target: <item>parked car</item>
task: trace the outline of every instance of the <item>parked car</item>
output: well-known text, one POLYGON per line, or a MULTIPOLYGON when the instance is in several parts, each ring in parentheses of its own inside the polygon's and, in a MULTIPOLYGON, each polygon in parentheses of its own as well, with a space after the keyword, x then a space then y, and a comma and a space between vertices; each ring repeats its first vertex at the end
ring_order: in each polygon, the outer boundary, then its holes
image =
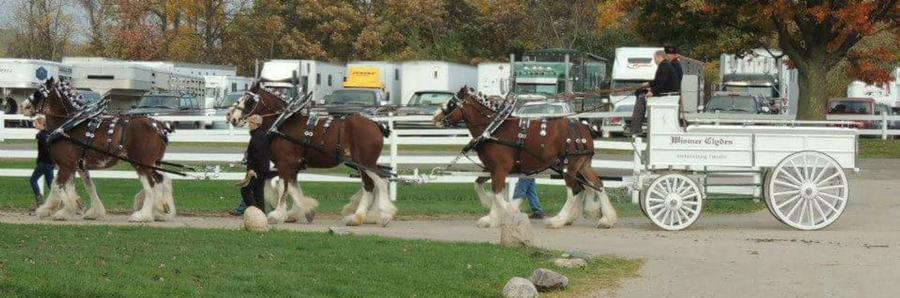
POLYGON ((567 116, 572 114, 572 109, 568 103, 564 102, 545 101, 543 102, 526 102, 516 109, 514 115, 518 117, 552 117, 556 116, 560 117, 567 116))
POLYGON ((347 88, 334 91, 333 93, 324 97, 324 104, 317 106, 313 109, 314 112, 325 113, 332 115, 344 115, 354 113, 359 113, 370 116, 380 115, 381 111, 388 108, 387 102, 384 96, 383 91, 378 89, 356 88, 347 88))
MULTIPOLYGON (((127 114, 132 115, 167 116, 209 116, 215 114, 215 110, 201 108, 200 103, 200 99, 186 94, 170 93, 158 93, 143 96, 137 105, 128 111, 127 114)), ((178 127, 199 128, 212 126, 212 121, 172 121, 178 127)))
MULTIPOLYGON (((418 91, 413 93, 406 106, 397 108, 394 112, 395 115, 402 116, 431 116, 453 97, 454 93, 450 91, 418 91)), ((429 121, 416 122, 405 121, 394 124, 400 128, 434 128, 433 124, 429 121)))
MULTIPOLYGON (((609 137, 613 134, 624 134, 629 127, 630 123, 630 116, 624 117, 618 117, 604 118, 602 130, 605 137, 609 137)), ((630 104, 621 104, 613 107, 613 112, 622 113, 632 113, 634 109, 634 105, 630 104)))
POLYGON ((705 105, 703 111, 705 113, 748 114, 770 114, 772 110, 767 101, 759 97, 743 94, 716 94, 705 105))
MULTIPOLYGON (((876 105, 874 99, 865 97, 836 97, 828 100, 828 107, 825 111, 825 115, 876 115, 876 105)), ((854 127, 861 129, 876 129, 881 128, 881 121, 852 121, 854 127)))

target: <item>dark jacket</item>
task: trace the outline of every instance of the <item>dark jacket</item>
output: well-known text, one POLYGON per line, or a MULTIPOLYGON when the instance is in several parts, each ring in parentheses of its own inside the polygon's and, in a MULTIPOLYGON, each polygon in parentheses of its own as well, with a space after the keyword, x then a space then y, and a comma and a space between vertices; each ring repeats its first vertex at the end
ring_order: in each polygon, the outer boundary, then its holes
POLYGON ((655 74, 654 79, 650 84, 651 91, 656 97, 665 93, 670 93, 679 92, 678 81, 675 71, 671 64, 666 59, 659 64, 655 74))
POLYGON ((680 92, 682 79, 683 77, 683 71, 681 65, 680 60, 676 59, 677 60, 671 61, 669 62, 673 68, 677 79, 677 84, 679 92, 680 92))
POLYGON ((265 177, 269 174, 271 155, 270 143, 265 131, 262 129, 257 129, 250 132, 251 138, 246 151, 247 165, 247 170, 254 170, 259 177, 265 177))
POLYGON ((37 163, 52 164, 53 166, 54 162, 50 155, 50 145, 47 140, 47 136, 48 134, 47 130, 42 130, 37 133, 36 138, 38 149, 37 163))

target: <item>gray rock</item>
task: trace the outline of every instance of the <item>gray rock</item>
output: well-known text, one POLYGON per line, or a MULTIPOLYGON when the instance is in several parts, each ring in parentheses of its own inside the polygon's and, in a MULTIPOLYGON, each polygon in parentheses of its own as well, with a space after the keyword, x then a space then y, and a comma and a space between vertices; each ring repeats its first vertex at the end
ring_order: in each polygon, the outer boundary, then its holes
POLYGON ((543 292, 547 291, 551 291, 560 289, 564 289, 568 284, 568 278, 563 275, 548 269, 540 268, 534 271, 529 279, 539 291, 543 292))
POLYGON ((501 246, 510 247, 527 247, 533 245, 533 234, 530 221, 525 213, 515 213, 502 215, 500 229, 501 229, 500 238, 500 242, 501 246))
POLYGON ((586 266, 587 262, 583 259, 579 258, 575 258, 569 259, 558 258, 553 261, 554 265, 564 268, 580 268, 586 266))
POLYGON ((514 277, 508 281, 503 290, 502 296, 506 298, 529 298, 538 297, 538 291, 534 284, 530 281, 526 279, 519 277, 514 277))

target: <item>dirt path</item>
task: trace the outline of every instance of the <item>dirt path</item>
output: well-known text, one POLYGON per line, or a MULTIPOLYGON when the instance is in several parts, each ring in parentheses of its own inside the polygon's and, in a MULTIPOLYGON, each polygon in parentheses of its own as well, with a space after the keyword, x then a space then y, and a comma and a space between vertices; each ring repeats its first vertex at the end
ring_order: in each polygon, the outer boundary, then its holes
MULTIPOLYGON (((647 260, 638 278, 626 281, 616 294, 622 297, 782 297, 807 296, 864 297, 896 297, 900 292, 900 203, 896 195, 900 189, 891 176, 852 178, 853 196, 846 212, 834 225, 823 231, 805 232, 791 230, 780 224, 766 211, 740 216, 705 216, 687 231, 670 233, 657 230, 644 218, 627 218, 612 230, 596 230, 588 221, 580 221, 574 226, 559 230, 546 230, 535 221, 536 243, 542 247, 601 255, 613 255, 647 260)), ((355 234, 374 234, 394 237, 451 241, 496 242, 499 238, 499 230, 475 228, 473 220, 396 221, 387 228, 374 227, 346 228, 335 220, 319 220, 312 224, 285 224, 276 228, 299 231, 327 231, 330 227, 355 234)), ((237 218, 181 217, 171 222, 148 224, 163 227, 220 228, 236 229, 241 227, 237 218)), ((48 222, 19 214, 0 213, 0 221, 8 223, 88 224, 93 225, 131 225, 124 216, 115 216, 103 221, 48 222)))

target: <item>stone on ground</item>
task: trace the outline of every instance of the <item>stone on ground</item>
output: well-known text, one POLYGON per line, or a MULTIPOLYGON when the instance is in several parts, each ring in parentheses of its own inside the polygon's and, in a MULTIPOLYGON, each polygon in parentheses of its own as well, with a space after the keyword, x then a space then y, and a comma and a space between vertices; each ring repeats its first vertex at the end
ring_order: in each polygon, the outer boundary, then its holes
POLYGON ((538 290, 542 292, 563 289, 568 285, 568 278, 563 275, 548 269, 540 268, 534 271, 529 279, 538 290))
POLYGON ((243 220, 244 228, 249 231, 260 232, 264 232, 268 231, 268 221, 265 214, 258 208, 254 206, 251 206, 246 209, 244 213, 243 220))
POLYGON ((500 241, 501 246, 510 247, 527 247, 533 245, 533 234, 530 222, 527 215, 523 213, 518 212, 516 213, 508 214, 502 216, 500 228, 501 228, 500 241))
POLYGON ((530 281, 526 279, 519 277, 514 277, 508 281, 503 290, 502 296, 506 298, 529 298, 538 297, 538 292, 534 284, 530 281))
POLYGON ((580 268, 585 266, 587 262, 583 259, 579 258, 558 258, 553 260, 553 262, 556 266, 564 268, 580 268))

